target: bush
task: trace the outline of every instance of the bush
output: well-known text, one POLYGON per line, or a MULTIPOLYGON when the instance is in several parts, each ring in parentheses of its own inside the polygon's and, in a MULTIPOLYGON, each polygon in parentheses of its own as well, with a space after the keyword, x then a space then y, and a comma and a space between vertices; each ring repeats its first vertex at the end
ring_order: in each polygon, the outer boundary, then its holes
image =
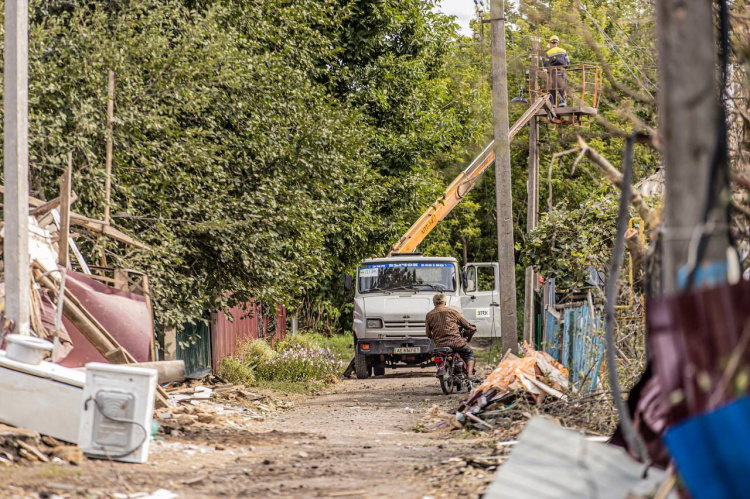
POLYGON ((256 380, 254 370, 253 368, 236 357, 227 357, 223 359, 218 371, 219 376, 230 383, 236 384, 240 384, 249 386, 254 384, 256 380))
POLYGON ((350 332, 328 336, 318 333, 307 332, 288 337, 283 341, 278 343, 276 349, 278 351, 286 350, 296 345, 309 349, 317 347, 329 348, 337 361, 349 363, 353 355, 353 351, 352 347, 353 341, 353 334, 350 332))
POLYGON ((241 362, 256 369, 260 366, 266 364, 272 360, 276 353, 269 343, 263 340, 252 340, 239 343, 235 356, 241 362))
POLYGON ((339 365, 330 349, 317 346, 311 348, 307 348, 300 345, 294 345, 290 348, 278 352, 270 362, 262 364, 258 370, 259 378, 271 381, 283 381, 300 382, 323 379, 328 375, 338 372, 339 365))
POLYGON ((235 355, 224 359, 219 370, 220 376, 232 383, 251 385, 260 382, 274 381, 289 382, 325 381, 333 379, 343 369, 342 362, 348 362, 351 352, 351 335, 339 335, 331 338, 315 333, 308 333, 286 338, 273 347, 266 340, 254 340, 242 342, 238 345, 235 355))

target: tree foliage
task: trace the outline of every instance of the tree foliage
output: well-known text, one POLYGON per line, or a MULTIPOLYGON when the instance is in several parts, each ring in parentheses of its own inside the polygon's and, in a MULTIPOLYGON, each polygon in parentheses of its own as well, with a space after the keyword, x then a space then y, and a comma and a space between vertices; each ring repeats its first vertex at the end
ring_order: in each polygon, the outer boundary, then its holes
MULTIPOLYGON (((603 266, 610 254, 618 191, 590 164, 582 162, 573 167, 576 154, 560 158, 548 173, 552 154, 576 147, 576 135, 580 135, 614 164, 618 164, 626 136, 633 131, 656 128, 656 104, 654 98, 657 86, 653 8, 651 4, 637 0, 617 4, 587 0, 536 1, 520 3, 517 8, 506 5, 508 22, 506 26, 509 95, 516 96, 522 87, 527 91, 526 71, 529 67, 534 38, 539 39, 540 49, 546 50, 546 41, 553 33, 559 36, 573 63, 587 62, 603 68, 599 114, 588 127, 540 125, 540 218, 537 230, 527 235, 528 126, 521 130, 511 144, 513 216, 515 227, 518 297, 523 296, 523 267, 528 264, 569 287, 582 284, 585 265, 603 266)), ((445 181, 449 182, 492 138, 491 63, 489 49, 489 29, 474 21, 475 38, 462 37, 449 65, 463 69, 450 72, 456 80, 455 86, 464 88, 453 105, 471 114, 476 133, 456 150, 461 151, 453 165, 440 165, 445 181)), ((494 173, 490 168, 464 202, 470 209, 457 209, 427 238, 422 249, 431 254, 451 254, 460 260, 464 240, 470 261, 494 261, 497 257, 494 173)), ((645 146, 636 146, 636 180, 652 175, 659 166, 658 153, 645 146)), ((515 122, 527 108, 521 104, 510 104, 510 123, 515 122)))
POLYGON ((74 189, 80 199, 73 209, 91 217, 103 217, 107 71, 116 72, 112 223, 150 245, 154 251, 136 253, 105 239, 78 239, 86 255, 96 259, 103 248, 111 264, 144 270, 152 276, 154 300, 161 324, 176 324, 197 319, 226 303, 254 298, 267 303, 295 305, 323 300, 343 304, 338 277, 365 255, 382 254, 439 187, 433 168, 436 159, 467 138, 468 116, 444 111, 450 92, 446 65, 457 27, 430 3, 417 0, 358 1, 320 0, 253 1, 145 0, 67 2, 63 0, 32 0, 30 7, 30 157, 32 194, 48 198, 57 195, 58 178, 71 151, 74 158, 74 189))

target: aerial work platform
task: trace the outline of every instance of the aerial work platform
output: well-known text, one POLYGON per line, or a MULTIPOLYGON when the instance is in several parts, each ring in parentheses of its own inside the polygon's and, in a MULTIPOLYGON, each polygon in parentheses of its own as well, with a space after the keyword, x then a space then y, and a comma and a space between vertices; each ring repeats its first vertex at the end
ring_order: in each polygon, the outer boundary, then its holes
POLYGON ((550 112, 546 107, 536 112, 536 116, 539 117, 541 122, 545 122, 557 124, 581 124, 583 116, 590 117, 598 114, 598 110, 596 108, 589 106, 584 105, 580 106, 553 107, 553 112, 550 112))
POLYGON ((531 104, 548 95, 551 99, 551 106, 545 107, 535 113, 541 123, 581 126, 589 126, 590 118, 597 115, 601 81, 601 67, 587 64, 579 64, 565 67, 532 68, 529 72, 529 95, 531 104))

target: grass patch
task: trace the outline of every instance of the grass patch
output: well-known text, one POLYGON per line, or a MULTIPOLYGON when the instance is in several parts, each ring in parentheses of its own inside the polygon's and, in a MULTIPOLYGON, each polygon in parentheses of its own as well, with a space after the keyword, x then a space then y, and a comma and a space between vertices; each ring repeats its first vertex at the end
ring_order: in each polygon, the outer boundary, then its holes
POLYGON ((351 359, 353 337, 351 333, 344 335, 325 336, 317 333, 301 333, 278 342, 274 347, 264 340, 256 340, 240 343, 234 356, 223 359, 219 372, 219 376, 232 383, 261 388, 267 388, 288 393, 308 394, 318 392, 327 386, 336 382, 340 374, 351 359))

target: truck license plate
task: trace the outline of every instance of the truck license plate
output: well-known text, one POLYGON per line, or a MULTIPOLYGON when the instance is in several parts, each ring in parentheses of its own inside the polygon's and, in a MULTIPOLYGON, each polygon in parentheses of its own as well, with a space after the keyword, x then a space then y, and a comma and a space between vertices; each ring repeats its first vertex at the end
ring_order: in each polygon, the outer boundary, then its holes
POLYGON ((400 348, 394 348, 394 354, 411 354, 420 353, 420 347, 404 347, 400 348))

